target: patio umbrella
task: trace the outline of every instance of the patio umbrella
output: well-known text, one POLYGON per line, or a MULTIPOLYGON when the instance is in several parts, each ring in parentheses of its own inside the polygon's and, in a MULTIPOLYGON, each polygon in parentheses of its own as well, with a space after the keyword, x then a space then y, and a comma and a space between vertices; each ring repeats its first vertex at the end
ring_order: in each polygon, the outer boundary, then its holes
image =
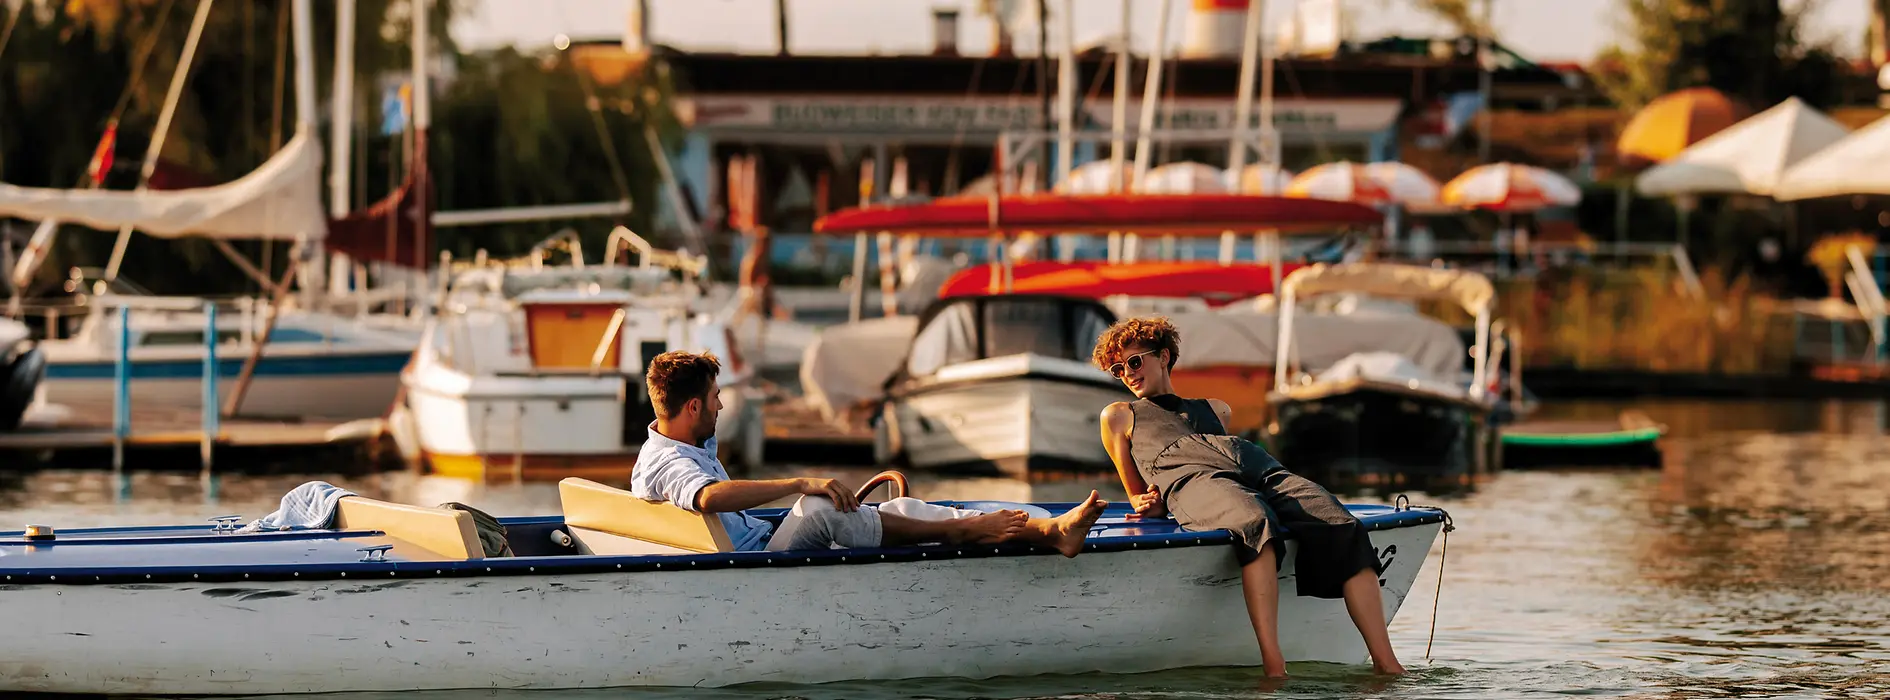
POLYGON ((1576 205, 1582 200, 1579 187, 1563 176, 1539 167, 1508 163, 1495 163, 1470 169, 1444 185, 1440 194, 1441 203, 1464 208, 1477 208, 1502 212, 1532 212, 1540 209, 1576 205))

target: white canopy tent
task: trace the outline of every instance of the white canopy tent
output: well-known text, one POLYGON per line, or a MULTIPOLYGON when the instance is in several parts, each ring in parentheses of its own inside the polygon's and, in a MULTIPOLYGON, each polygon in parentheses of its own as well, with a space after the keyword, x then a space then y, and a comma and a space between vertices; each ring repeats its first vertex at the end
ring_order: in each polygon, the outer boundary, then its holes
POLYGON ((1635 181, 1637 191, 1644 196, 1678 196, 1708 194, 1734 194, 1773 195, 1788 168, 1848 136, 1848 129, 1795 97, 1691 145, 1674 158, 1641 174, 1635 181))
POLYGON ((1890 162, 1890 116, 1876 121, 1832 145, 1804 159, 1787 170, 1776 188, 1775 195, 1781 202, 1819 197, 1863 194, 1890 194, 1890 172, 1884 165, 1890 162))

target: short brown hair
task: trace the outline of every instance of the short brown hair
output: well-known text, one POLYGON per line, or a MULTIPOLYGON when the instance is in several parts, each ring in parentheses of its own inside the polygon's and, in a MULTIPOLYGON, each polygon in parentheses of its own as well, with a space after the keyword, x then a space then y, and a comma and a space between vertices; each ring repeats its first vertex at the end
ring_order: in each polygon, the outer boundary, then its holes
POLYGON ((1173 368, 1179 357, 1179 333, 1166 317, 1154 317, 1125 319, 1117 322, 1101 335, 1093 351, 1092 361, 1097 367, 1105 370, 1130 348, 1137 347, 1168 351, 1168 368, 1173 368))
POLYGON ((679 351, 669 351, 652 358, 646 376, 646 380, 652 403, 662 417, 671 418, 677 416, 690 399, 705 399, 713 388, 721 365, 712 353, 691 353, 679 351))

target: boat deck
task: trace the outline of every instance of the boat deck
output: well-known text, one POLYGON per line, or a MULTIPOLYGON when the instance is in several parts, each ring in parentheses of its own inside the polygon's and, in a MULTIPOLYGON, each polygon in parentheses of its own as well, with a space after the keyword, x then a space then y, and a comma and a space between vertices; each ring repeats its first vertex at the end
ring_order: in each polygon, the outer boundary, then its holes
MULTIPOLYGON (((29 541, 22 531, 0 532, 0 583, 85 584, 286 580, 547 574, 833 565, 1006 556, 1054 556, 1054 550, 1019 544, 991 545, 938 545, 783 552, 737 552, 679 555, 605 555, 547 554, 550 531, 564 527, 560 516, 501 518, 520 556, 482 559, 448 559, 377 531, 303 530, 239 534, 212 525, 76 529, 57 531, 53 540, 29 541), (384 561, 365 561, 362 548, 391 544, 384 561)), ((1162 547, 1224 545, 1232 541, 1227 531, 1187 532, 1169 518, 1141 520, 1124 504, 1112 504, 1091 531, 1084 552, 1103 552, 1162 547)), ((1372 505, 1349 505, 1371 531, 1444 522, 1446 516, 1441 510, 1372 505)), ((786 512, 781 508, 753 512, 763 519, 777 522, 786 512)), ((1076 504, 1033 504, 1051 512, 1062 512, 1076 504)))

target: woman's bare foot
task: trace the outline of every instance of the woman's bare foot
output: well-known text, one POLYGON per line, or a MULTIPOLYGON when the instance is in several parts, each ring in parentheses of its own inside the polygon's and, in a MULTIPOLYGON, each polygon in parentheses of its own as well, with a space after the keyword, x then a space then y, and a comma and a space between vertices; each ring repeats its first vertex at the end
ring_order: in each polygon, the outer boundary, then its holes
POLYGON ((1105 500, 1100 499, 1097 491, 1092 490, 1087 499, 1081 504, 1046 523, 1047 544, 1055 548, 1066 557, 1075 557, 1080 553, 1090 528, 1099 518, 1107 504, 1105 500))
POLYGON ((1407 672, 1398 662, 1394 660, 1387 663, 1380 663, 1374 660, 1373 666, 1376 673, 1387 675, 1402 675, 1407 672))
POLYGON ((1007 541, 1023 531, 1028 521, 1028 515, 1022 511, 1012 510, 1001 510, 960 520, 964 528, 964 540, 979 543, 990 543, 1007 541))

